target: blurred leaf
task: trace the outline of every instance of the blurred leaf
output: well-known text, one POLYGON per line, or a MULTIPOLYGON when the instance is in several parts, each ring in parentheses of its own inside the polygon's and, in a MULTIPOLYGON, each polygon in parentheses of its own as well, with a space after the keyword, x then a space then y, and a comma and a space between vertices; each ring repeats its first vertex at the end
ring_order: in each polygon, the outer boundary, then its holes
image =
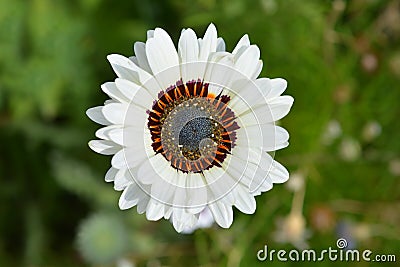
POLYGON ((64 188, 82 197, 87 199, 89 203, 96 204, 103 207, 111 207, 116 208, 117 202, 118 201, 116 193, 112 190, 111 185, 106 185, 102 178, 102 175, 97 175, 85 164, 58 154, 54 154, 51 159, 56 180, 64 188))

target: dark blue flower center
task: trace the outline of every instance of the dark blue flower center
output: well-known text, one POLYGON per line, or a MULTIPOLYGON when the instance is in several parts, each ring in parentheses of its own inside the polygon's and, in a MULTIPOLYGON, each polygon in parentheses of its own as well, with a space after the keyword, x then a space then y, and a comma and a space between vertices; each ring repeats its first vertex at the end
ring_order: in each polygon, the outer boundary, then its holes
POLYGON ((154 102, 152 109, 148 111, 149 116, 148 121, 148 125, 151 135, 153 149, 156 153, 160 153, 170 162, 172 167, 185 173, 190 172, 198 173, 211 168, 214 166, 221 167, 222 163, 233 147, 236 137, 236 131, 239 127, 235 120, 235 116, 232 110, 227 105, 230 99, 228 95, 215 95, 208 92, 208 84, 204 84, 200 81, 191 81, 184 84, 180 82, 165 91, 160 92, 158 100, 154 102))
POLYGON ((201 147, 200 146, 201 141, 205 139, 213 139, 215 129, 213 121, 210 118, 200 117, 199 118, 195 118, 186 123, 180 131, 179 134, 179 145, 183 147, 183 150, 187 150, 195 152, 199 152, 201 147))

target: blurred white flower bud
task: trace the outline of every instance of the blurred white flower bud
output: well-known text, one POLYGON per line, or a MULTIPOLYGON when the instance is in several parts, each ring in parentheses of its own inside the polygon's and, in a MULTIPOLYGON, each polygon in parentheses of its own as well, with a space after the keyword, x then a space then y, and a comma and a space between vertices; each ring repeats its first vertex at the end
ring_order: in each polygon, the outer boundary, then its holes
POLYGON ((395 176, 400 176, 400 159, 398 158, 396 158, 389 161, 389 171, 395 176))
POLYGON ((135 267, 135 264, 130 260, 123 258, 122 258, 118 260, 116 264, 117 267, 135 267))
POLYGON ((360 223, 358 224, 353 226, 353 230, 355 238, 361 241, 364 241, 370 238, 372 234, 370 225, 369 225, 365 223, 360 223))
POLYGON ((400 53, 398 52, 392 56, 392 57, 389 62, 389 67, 392 72, 398 77, 400 77, 400 53))
POLYGON ((264 10, 267 14, 273 14, 277 11, 278 7, 278 5, 276 1, 274 0, 261 0, 261 5, 264 10))
POLYGON ((361 151, 361 149, 360 145, 358 141, 352 138, 345 138, 341 143, 339 152, 341 157, 345 160, 348 161, 353 161, 357 159, 360 155, 361 151))
POLYGON ((381 134, 381 127, 379 123, 375 121, 370 121, 365 125, 363 129, 362 134, 364 140, 370 142, 381 134))
POLYGON ((292 174, 291 173, 290 178, 286 184, 285 184, 287 189, 293 192, 296 192, 303 188, 304 184, 304 175, 300 172, 296 172, 292 174))
POLYGON ((322 139, 323 143, 328 145, 330 144, 337 138, 342 134, 342 129, 340 123, 336 120, 333 120, 329 121, 323 134, 322 139))
POLYGON ((371 53, 367 53, 363 55, 361 59, 361 65, 364 71, 365 71, 369 73, 373 72, 377 69, 378 65, 378 58, 375 54, 371 53))
POLYGON ((275 241, 282 243, 290 243, 296 247, 300 249, 304 249, 308 247, 306 240, 310 237, 310 233, 306 228, 306 223, 305 219, 301 213, 295 212, 291 212, 288 216, 283 219, 279 219, 277 222, 278 229, 275 231, 274 236, 275 241))

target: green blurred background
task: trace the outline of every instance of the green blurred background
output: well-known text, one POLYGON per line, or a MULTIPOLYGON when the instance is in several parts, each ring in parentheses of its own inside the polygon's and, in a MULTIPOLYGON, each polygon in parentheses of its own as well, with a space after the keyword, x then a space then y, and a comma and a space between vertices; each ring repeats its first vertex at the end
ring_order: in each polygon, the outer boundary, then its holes
MULTIPOLYGON (((347 1, 210 0, 128 1, 94 0, 0 0, 0 266, 251 266, 283 266, 285 262, 259 262, 255 254, 266 245, 271 249, 313 248, 317 250, 335 246, 339 237, 346 238, 351 248, 370 249, 376 254, 395 254, 400 262, 400 122, 400 1, 359 0, 347 1), (252 42, 259 46, 264 64, 262 76, 287 78, 289 85, 286 93, 295 97, 295 103, 290 114, 280 122, 291 134, 290 147, 276 153, 276 158, 291 170, 291 181, 257 197, 257 212, 252 216, 235 211, 233 226, 227 230, 216 227, 198 230, 192 235, 178 235, 168 221, 149 222, 134 210, 120 211, 117 204, 120 193, 113 190, 112 184, 105 184, 103 177, 110 164, 110 157, 94 154, 87 146, 98 126, 86 117, 85 112, 89 107, 100 105, 107 97, 100 91, 100 84, 114 79, 115 75, 106 60, 106 55, 112 53, 132 55, 133 41, 145 41, 147 30, 158 26, 167 29, 176 44, 182 28, 192 27, 201 37, 210 22, 214 22, 230 51, 243 34, 248 33, 252 42)), ((351 265, 370 266, 369 262, 358 262, 351 265)), ((323 262, 320 266, 330 266, 332 262, 323 262)), ((299 266, 310 265, 304 261, 299 266)), ((392 262, 384 266, 396 266, 392 262)))

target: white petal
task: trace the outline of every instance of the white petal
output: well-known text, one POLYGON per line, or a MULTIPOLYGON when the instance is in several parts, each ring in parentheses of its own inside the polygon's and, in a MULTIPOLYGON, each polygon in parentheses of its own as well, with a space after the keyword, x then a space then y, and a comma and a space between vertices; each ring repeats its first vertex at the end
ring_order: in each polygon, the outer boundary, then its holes
POLYGON ((286 95, 285 96, 281 96, 272 100, 268 102, 269 107, 270 106, 274 121, 279 120, 287 115, 294 102, 294 98, 290 96, 286 95))
POLYGON ((112 104, 105 105, 102 110, 104 117, 109 121, 114 124, 124 124, 125 119, 127 110, 128 110, 128 106, 127 104, 119 103, 110 103, 112 104))
POLYGON ((148 30, 147 33, 147 39, 153 38, 154 36, 154 30, 148 30))
MULTIPOLYGON (((131 101, 130 104, 135 104, 140 107, 145 111, 150 108, 151 108, 153 100, 155 95, 150 94, 149 90, 145 89, 146 88, 141 87, 134 83, 124 79, 116 79, 115 81, 116 85, 123 94, 131 101)), ((153 89, 152 92, 154 91, 153 89)))
POLYGON ((257 66, 254 68, 254 72, 253 73, 250 77, 250 79, 256 79, 260 74, 262 70, 263 66, 263 62, 262 60, 258 60, 257 66))
POLYGON ((231 82, 232 75, 234 75, 233 69, 233 56, 229 53, 224 53, 216 53, 210 56, 210 62, 207 64, 206 69, 204 76, 204 81, 209 83, 208 91, 217 95, 225 88, 229 87, 231 82))
POLYGON ((137 210, 138 214, 142 214, 146 212, 146 210, 148 203, 150 199, 149 197, 147 200, 148 201, 140 201, 137 205, 137 210))
MULTIPOLYGON (((147 133, 149 133, 147 125, 148 121, 148 115, 146 111, 142 105, 143 105, 149 102, 143 102, 141 106, 140 104, 140 99, 139 97, 135 97, 130 103, 124 119, 124 124, 128 126, 132 126, 137 128, 138 130, 142 130, 141 134, 142 134, 141 138, 145 137, 143 135, 145 129, 147 133)), ((141 92, 137 92, 138 95, 142 94, 141 92)), ((143 99, 146 101, 145 97, 143 99)))
POLYGON ((263 168, 257 168, 257 170, 254 176, 254 178, 252 182, 249 187, 249 189, 250 193, 254 195, 258 195, 263 192, 269 191, 273 186, 273 182, 270 176, 270 172, 262 169, 263 168))
POLYGON ((254 198, 249 192, 249 191, 245 189, 243 185, 237 185, 232 192, 235 198, 235 203, 234 205, 242 212, 246 214, 252 214, 255 212, 256 208, 256 202, 254 198))
POLYGON ((213 217, 211 212, 207 206, 199 215, 199 220, 196 226, 198 228, 208 228, 212 226, 212 225, 215 221, 213 217))
POLYGON ((116 143, 123 146, 124 144, 124 128, 120 127, 113 129, 111 129, 107 132, 109 133, 107 133, 110 139, 111 140, 116 143))
POLYGON ((284 128, 270 124, 263 124, 261 125, 256 125, 248 126, 243 129, 239 129, 237 132, 237 145, 247 147, 260 147, 267 151, 272 151, 280 149, 286 146, 282 145, 285 144, 289 138, 289 134, 284 128))
MULTIPOLYGON (((272 187, 273 182, 269 176, 269 170, 265 170, 254 164, 249 162, 244 161, 237 166, 233 165, 229 171, 232 175, 236 175, 237 177, 241 177, 240 180, 241 185, 237 185, 243 187, 248 190, 247 192, 253 195, 257 195, 263 192, 270 190, 272 187), (246 165, 246 169, 238 168, 238 166, 243 166, 246 165)), ((235 199, 236 201, 236 196, 235 199)))
POLYGON ((119 170, 112 167, 107 171, 107 172, 105 176, 105 181, 108 182, 113 182, 118 171, 119 170))
POLYGON ((192 227, 186 227, 181 233, 187 234, 191 234, 192 233, 197 229, 206 228, 210 228, 213 224, 215 221, 213 217, 211 212, 208 207, 207 207, 203 209, 199 214, 197 223, 192 227))
POLYGON ((237 44, 232 52, 232 54, 236 54, 240 48, 245 47, 246 47, 250 46, 250 42, 249 38, 247 34, 246 34, 244 35, 243 35, 237 44))
MULTIPOLYGON (((256 108, 263 108, 264 116, 271 113, 264 110, 269 109, 268 102, 269 99, 265 97, 270 93, 272 89, 272 85, 270 79, 266 78, 260 78, 254 81, 244 77, 238 74, 235 78, 230 87, 230 91, 226 92, 231 96, 231 101, 229 102, 229 106, 234 109, 236 115, 239 116, 246 113, 251 113, 252 110, 256 108)), ((250 125, 255 123, 249 123, 249 118, 246 118, 245 125, 250 125)))
POLYGON ((224 42, 223 38, 219 37, 218 39, 217 37, 217 46, 216 51, 219 52, 225 52, 226 48, 225 42, 224 42))
POLYGON ((117 100, 119 102, 127 102, 129 101, 124 94, 122 94, 120 90, 119 90, 114 82, 107 82, 103 84, 102 83, 101 87, 104 93, 105 93, 113 99, 117 100))
POLYGON ((123 127, 120 125, 111 125, 109 126, 98 129, 95 133, 96 137, 101 138, 99 139, 110 140, 112 139, 110 138, 109 135, 110 130, 121 128, 123 127))
POLYGON ((143 108, 139 108, 138 105, 135 105, 123 103, 112 103, 103 107, 102 111, 106 119, 114 124, 125 125, 129 125, 137 127, 144 129, 146 126, 146 121, 148 116, 143 108))
POLYGON ((91 149, 96 152, 105 155, 111 155, 117 153, 121 148, 120 146, 111 141, 105 140, 90 140, 88 144, 91 149))
POLYGON ((148 184, 152 184, 158 179, 163 179, 161 178, 166 168, 171 168, 169 163, 162 155, 158 154, 146 160, 139 168, 138 171, 137 178, 141 183, 148 184))
POLYGON ((289 173, 285 167, 283 165, 276 161, 274 161, 270 172, 270 176, 274 184, 275 183, 282 183, 286 182, 289 178, 289 173))
POLYGON ((146 217, 147 219, 152 221, 156 221, 160 219, 164 216, 164 209, 165 205, 152 198, 150 198, 150 200, 147 206, 146 211, 146 217))
POLYGON ((165 178, 161 177, 160 178, 155 180, 151 187, 151 197, 155 199, 169 207, 172 206, 173 198, 173 196, 175 192, 175 185, 178 174, 176 169, 170 168, 167 167, 164 174, 165 178))
POLYGON ((137 149, 136 147, 128 147, 130 148, 126 148, 122 149, 116 153, 113 157, 111 161, 111 163, 113 167, 118 169, 129 168, 135 168, 142 164, 147 158, 146 152, 145 151, 141 149, 137 149))
MULTIPOLYGON (((148 203, 150 200, 149 194, 144 192, 148 192, 149 190, 149 189, 144 187, 144 191, 140 190, 139 194, 141 194, 139 198, 140 199, 137 205, 137 211, 139 214, 143 214, 146 210, 148 203)), ((143 186, 142 184, 141 186, 143 186)))
POLYGON ((133 99, 136 93, 141 89, 142 89, 138 84, 131 82, 125 79, 119 78, 118 77, 115 81, 115 85, 128 102, 132 99, 133 99))
POLYGON ((182 63, 193 62, 198 60, 199 52, 199 47, 196 34, 195 33, 192 29, 188 29, 184 31, 183 31, 180 37, 178 44, 178 50, 180 58, 182 63))
POLYGON ((140 84, 144 84, 149 81, 152 77, 150 74, 138 66, 131 60, 121 55, 116 54, 112 54, 107 56, 107 58, 111 64, 111 65, 113 69, 116 73, 118 77, 129 80, 136 83, 140 84))
POLYGON ((256 80, 254 83, 256 84, 257 88, 262 94, 264 97, 265 98, 260 101, 266 101, 264 100, 270 98, 268 97, 267 96, 272 93, 271 92, 273 87, 272 86, 272 79, 267 78, 263 77, 263 78, 256 79, 256 80))
POLYGON ((258 124, 265 124, 273 122, 279 120, 287 115, 291 108, 294 100, 293 97, 285 95, 270 100, 266 103, 260 104, 254 106, 250 109, 246 110, 241 106, 242 104, 238 101, 232 104, 236 113, 242 122, 244 126, 248 126, 258 124))
POLYGON ((262 103, 265 107, 266 103, 263 94, 263 88, 261 88, 259 84, 263 82, 259 80, 254 81, 247 79, 241 79, 235 81, 230 88, 231 90, 230 95, 232 100, 229 102, 229 106, 234 109, 237 116, 249 111, 250 110, 259 103, 262 103))
POLYGON ((146 45, 146 53, 148 61, 153 73, 155 76, 161 87, 161 88, 166 89, 175 84, 180 78, 179 61, 178 54, 170 37, 167 32, 160 28, 156 28, 154 32, 154 37, 147 40, 146 45))
POLYGON ((164 215, 164 219, 168 220, 170 219, 174 208, 172 207, 174 206, 170 206, 166 205, 165 208, 164 215))
POLYGON ((133 183, 124 189, 124 190, 119 199, 119 208, 122 210, 128 209, 136 205, 139 201, 138 195, 137 193, 138 189, 140 190, 139 186, 137 184, 133 183))
MULTIPOLYGON (((233 187, 232 185, 232 190, 241 184, 247 187, 247 189, 250 185, 253 179, 257 169, 257 166, 254 165, 245 160, 243 161, 239 160, 237 157, 233 156, 231 159, 231 162, 227 168, 225 168, 227 175, 230 175, 229 179, 231 179, 236 182, 235 183, 233 187)), ((232 197, 235 198, 235 196, 232 197)))
POLYGON ((249 157, 248 161, 256 165, 262 169, 268 171, 270 171, 272 167, 273 163, 273 158, 261 148, 254 148, 250 147, 249 149, 248 147, 250 157, 249 157))
POLYGON ((247 77, 253 77, 254 73, 259 70, 259 64, 260 52, 259 48, 255 45, 252 45, 245 49, 237 59, 235 56, 236 60, 235 65, 236 70, 240 72, 243 75, 247 77))
MULTIPOLYGON (((261 168, 260 165, 263 164, 263 160, 257 160, 257 163, 253 163, 251 156, 256 153, 251 153, 249 158, 246 157, 242 158, 237 157, 236 153, 238 149, 236 147, 235 155, 232 155, 231 164, 226 170, 229 175, 238 179, 240 183, 235 186, 232 190, 232 196, 234 192, 233 192, 236 188, 240 186, 248 190, 247 192, 254 196, 271 189, 273 182, 269 176, 270 170, 261 168)), ((237 197, 233 196, 236 202, 237 197)), ((271 164, 267 165, 271 167, 271 164)), ((261 152, 265 154, 265 152, 261 152)), ((255 156, 259 158, 259 156, 255 156)), ((257 153, 260 154, 260 152, 257 153)))
POLYGON ((190 228, 194 227, 198 220, 198 215, 194 215, 190 213, 186 212, 184 208, 174 208, 173 211, 172 217, 173 225, 175 229, 178 233, 182 232, 185 228, 190 228))
POLYGON ((272 159, 270 155, 263 152, 261 160, 258 166, 260 166, 254 175, 254 178, 249 188, 251 193, 254 195, 258 195, 259 193, 268 191, 273 187, 273 183, 282 183, 287 181, 289 177, 289 174, 285 167, 278 162, 272 159))
POLYGON ((130 172, 126 169, 120 169, 117 173, 115 177, 114 184, 114 189, 118 191, 124 190, 125 188, 133 182, 133 180, 131 177, 130 172))
POLYGON ((102 112, 103 106, 98 106, 89 109, 86 111, 86 115, 93 121, 99 124, 104 125, 109 125, 111 124, 104 116, 102 112))
POLYGON ((111 161, 112 166, 117 169, 123 169, 128 167, 125 156, 125 152, 122 150, 119 151, 119 152, 114 155, 111 161))
POLYGON ((108 99, 104 101, 104 105, 107 105, 113 103, 120 103, 120 102, 113 99, 108 99))
POLYGON ((209 208, 217 224, 224 228, 229 228, 231 225, 233 221, 233 211, 231 206, 226 205, 221 202, 218 201, 213 203, 209 204, 209 208))
POLYGON ((181 72, 183 81, 185 82, 193 80, 202 79, 204 75, 204 70, 205 64, 197 62, 199 55, 199 46, 196 35, 192 29, 189 29, 182 32, 178 45, 178 49, 181 60, 181 72))
POLYGON ((118 77, 126 79, 133 81, 138 81, 140 80, 137 72, 135 72, 135 68, 133 66, 134 64, 130 59, 118 54, 111 54, 107 56, 107 58, 111 65, 114 71, 117 75, 118 77))
POLYGON ((251 193, 258 191, 263 192, 267 191, 271 189, 273 183, 281 183, 285 182, 288 178, 289 174, 285 168, 278 162, 273 159, 269 154, 265 152, 260 148, 245 148, 237 146, 232 150, 232 160, 236 159, 240 160, 239 162, 232 164, 232 168, 228 170, 231 172, 235 170, 240 169, 238 166, 245 166, 251 171, 249 172, 245 167, 241 167, 242 174, 246 176, 242 179, 244 184, 248 185, 251 193))
POLYGON ((128 57, 135 65, 139 66, 139 64, 136 56, 132 56, 128 57))
POLYGON ((183 209, 187 207, 187 200, 189 196, 186 187, 186 179, 188 175, 183 173, 178 172, 178 176, 176 182, 176 186, 174 195, 173 200, 173 206, 175 211, 175 208, 183 209))
MULTIPOLYGON (((247 192, 253 195, 269 190, 272 186, 272 182, 268 175, 268 171, 262 169, 256 165, 252 163, 246 162, 240 162, 238 166, 232 165, 233 166, 229 169, 229 173, 240 179, 240 184, 237 185, 233 191, 238 187, 246 188, 247 192), (245 168, 239 166, 246 166, 245 168), (266 185, 268 187, 266 190, 266 185)), ((234 197, 236 202, 237 197, 234 197)))
MULTIPOLYGON (((122 146, 126 146, 128 150, 134 150, 133 155, 142 152, 140 151, 145 151, 145 147, 147 144, 143 141, 145 137, 147 137, 147 133, 143 132, 144 129, 142 129, 135 127, 115 127, 109 129, 106 133, 109 139, 118 144, 122 146)), ((127 153, 131 153, 130 151, 127 153)))
POLYGON ((207 189, 205 185, 202 177, 201 174, 197 173, 193 173, 189 175, 188 175, 186 179, 186 183, 188 195, 189 197, 187 201, 187 207, 188 205, 187 211, 193 214, 196 214, 201 212, 204 208, 207 203, 207 189))
POLYGON ((272 98, 280 96, 286 89, 287 87, 287 81, 284 79, 280 78, 270 79, 271 83, 272 89, 270 93, 265 96, 268 98, 272 98))
POLYGON ((212 52, 216 52, 217 44, 217 31, 214 25, 214 24, 211 23, 208 27, 205 33, 203 38, 200 43, 199 60, 202 61, 207 61, 209 56, 212 52))
POLYGON ((146 71, 151 74, 152 72, 149 64, 147 59, 146 52, 145 43, 141 42, 135 42, 134 47, 134 53, 135 53, 138 64, 138 66, 145 70, 146 71))
MULTIPOLYGON (((233 187, 238 183, 227 173, 226 173, 225 169, 221 168, 212 168, 203 172, 207 185, 208 192, 207 193, 208 198, 208 202, 221 201, 231 206, 234 202, 233 196, 230 192, 233 187)), ((226 166, 229 163, 224 162, 226 166)))
POLYGON ((148 196, 145 191, 149 189, 147 188, 146 188, 142 185, 140 185, 136 183, 131 183, 126 187, 119 200, 119 208, 122 210, 128 209, 136 205, 138 206, 138 213, 142 213, 146 211, 146 208, 149 201, 150 200, 148 196))

